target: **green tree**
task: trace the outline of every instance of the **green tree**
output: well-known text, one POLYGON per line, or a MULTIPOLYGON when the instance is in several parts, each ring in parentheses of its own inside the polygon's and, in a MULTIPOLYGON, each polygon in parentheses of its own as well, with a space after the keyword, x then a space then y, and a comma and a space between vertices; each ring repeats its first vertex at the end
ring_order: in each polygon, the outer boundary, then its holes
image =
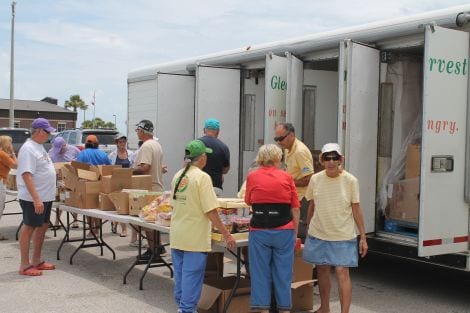
POLYGON ((81 125, 82 128, 98 128, 111 129, 115 129, 115 124, 111 122, 106 122, 100 118, 98 117, 97 117, 93 120, 85 120, 81 125))
POLYGON ((73 112, 77 112, 77 108, 80 109, 85 110, 87 109, 87 105, 85 103, 80 97, 79 95, 73 95, 68 98, 70 99, 65 101, 64 106, 66 108, 72 108, 73 110, 73 112))

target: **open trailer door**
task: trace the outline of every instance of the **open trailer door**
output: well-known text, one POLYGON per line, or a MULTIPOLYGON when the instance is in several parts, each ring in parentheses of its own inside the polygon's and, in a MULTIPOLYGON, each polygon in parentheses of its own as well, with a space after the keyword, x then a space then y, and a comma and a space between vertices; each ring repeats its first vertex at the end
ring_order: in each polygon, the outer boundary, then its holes
POLYGON ((464 184, 465 162, 467 101, 469 42, 469 33, 428 25, 426 29, 425 38, 423 102, 420 196, 418 251, 418 256, 428 256, 463 251, 468 249, 468 229, 469 225, 468 206, 464 201, 464 184))
POLYGON ((219 138, 229 147, 230 153, 230 169, 227 175, 224 175, 223 194, 226 197, 235 197, 238 191, 240 136, 240 69, 236 68, 232 68, 214 67, 199 65, 196 70, 196 91, 195 134, 196 139, 203 136, 204 121, 208 118, 215 118, 219 120, 221 124, 221 129, 219 138))
POLYGON ((290 53, 286 53, 287 59, 287 79, 286 102, 286 121, 292 123, 296 131, 297 138, 303 138, 303 122, 302 124, 303 118, 302 106, 303 102, 303 78, 304 74, 303 69, 304 65, 302 61, 290 53))
POLYGON ((379 69, 380 55, 379 50, 348 40, 340 42, 339 79, 338 138, 345 155, 345 169, 358 178, 360 189, 360 203, 364 212, 365 228, 368 233, 374 231, 377 156, 378 108, 379 82, 379 69))
POLYGON ((165 189, 169 190, 173 176, 183 166, 184 150, 184 144, 194 138, 194 103, 195 77, 191 75, 172 74, 164 73, 157 73, 157 109, 156 134, 162 147, 164 155, 164 163, 167 165, 168 171, 163 177, 165 189), (177 125, 177 132, 174 126, 177 125))

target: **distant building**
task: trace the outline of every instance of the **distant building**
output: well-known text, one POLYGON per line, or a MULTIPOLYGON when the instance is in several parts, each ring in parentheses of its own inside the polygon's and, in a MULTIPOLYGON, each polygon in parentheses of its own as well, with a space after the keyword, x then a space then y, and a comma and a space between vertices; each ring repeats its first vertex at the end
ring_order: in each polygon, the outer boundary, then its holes
MULTIPOLYGON (((58 105, 57 99, 49 97, 47 97, 39 101, 27 100, 22 100, 14 99, 14 128, 30 128, 33 120, 39 117, 42 117, 48 119, 53 127, 59 131, 76 128, 77 113, 64 108, 58 105)), ((9 127, 9 119, 10 99, 0 99, 0 127, 9 127)))

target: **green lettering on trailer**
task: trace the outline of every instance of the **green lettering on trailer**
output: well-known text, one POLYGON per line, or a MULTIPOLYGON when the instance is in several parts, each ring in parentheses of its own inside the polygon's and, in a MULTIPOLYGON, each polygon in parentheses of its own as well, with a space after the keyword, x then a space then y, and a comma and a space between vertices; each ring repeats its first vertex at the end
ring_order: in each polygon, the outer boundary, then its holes
POLYGON ((463 76, 467 75, 468 69, 468 59, 464 58, 463 60, 450 60, 442 58, 438 58, 430 57, 428 61, 428 68, 430 72, 435 72, 453 75, 463 75, 463 76))

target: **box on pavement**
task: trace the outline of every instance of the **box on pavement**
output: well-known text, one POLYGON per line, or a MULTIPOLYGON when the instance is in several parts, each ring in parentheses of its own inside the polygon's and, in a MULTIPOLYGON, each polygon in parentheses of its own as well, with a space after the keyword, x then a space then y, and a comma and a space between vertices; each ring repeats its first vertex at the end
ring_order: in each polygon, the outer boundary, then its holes
POLYGON ((133 175, 131 178, 131 189, 148 190, 152 190, 152 176, 150 175, 133 175))
POLYGON ((120 191, 122 192, 115 192, 108 194, 108 196, 110 200, 113 204, 118 214, 124 215, 128 215, 129 213, 129 194, 126 192, 120 191))
POLYGON ((406 157, 405 164, 405 179, 409 179, 413 178, 421 176, 420 175, 420 159, 421 145, 417 144, 408 144, 407 147, 406 157))
POLYGON ((402 180, 395 183, 389 189, 389 204, 387 217, 390 219, 414 223, 418 223, 419 203, 419 177, 414 177, 416 178, 402 180))
POLYGON ((131 188, 132 180, 131 181, 132 173, 133 169, 127 168, 114 168, 111 175, 101 177, 101 181, 102 185, 101 192, 108 194, 115 191, 119 191, 122 189, 127 189, 131 188))
POLYGON ((303 246, 302 244, 301 249, 295 251, 294 254, 293 273, 292 282, 295 282, 311 280, 313 276, 313 271, 314 265, 311 264, 304 261, 302 257, 303 251, 303 246))
POLYGON ((99 209, 105 211, 114 211, 115 209, 114 203, 111 200, 109 196, 109 194, 105 194, 100 192, 99 197, 99 209))
MULTIPOLYGON (((223 312, 224 306, 229 296, 235 281, 235 276, 228 276, 228 277, 208 279, 204 283, 200 299, 198 305, 198 313, 216 313, 223 312)), ((227 311, 229 313, 244 313, 249 312, 250 292, 250 280, 248 279, 242 278, 237 289, 237 296, 233 297, 227 311)))
POLYGON ((314 280, 307 280, 305 281, 293 282, 291 285, 291 289, 292 305, 291 312, 300 312, 309 311, 313 309, 313 294, 314 280))
POLYGON ((128 193, 129 201, 129 215, 138 216, 142 208, 153 201, 156 197, 160 196, 164 193, 160 192, 150 191, 125 191, 128 193))

